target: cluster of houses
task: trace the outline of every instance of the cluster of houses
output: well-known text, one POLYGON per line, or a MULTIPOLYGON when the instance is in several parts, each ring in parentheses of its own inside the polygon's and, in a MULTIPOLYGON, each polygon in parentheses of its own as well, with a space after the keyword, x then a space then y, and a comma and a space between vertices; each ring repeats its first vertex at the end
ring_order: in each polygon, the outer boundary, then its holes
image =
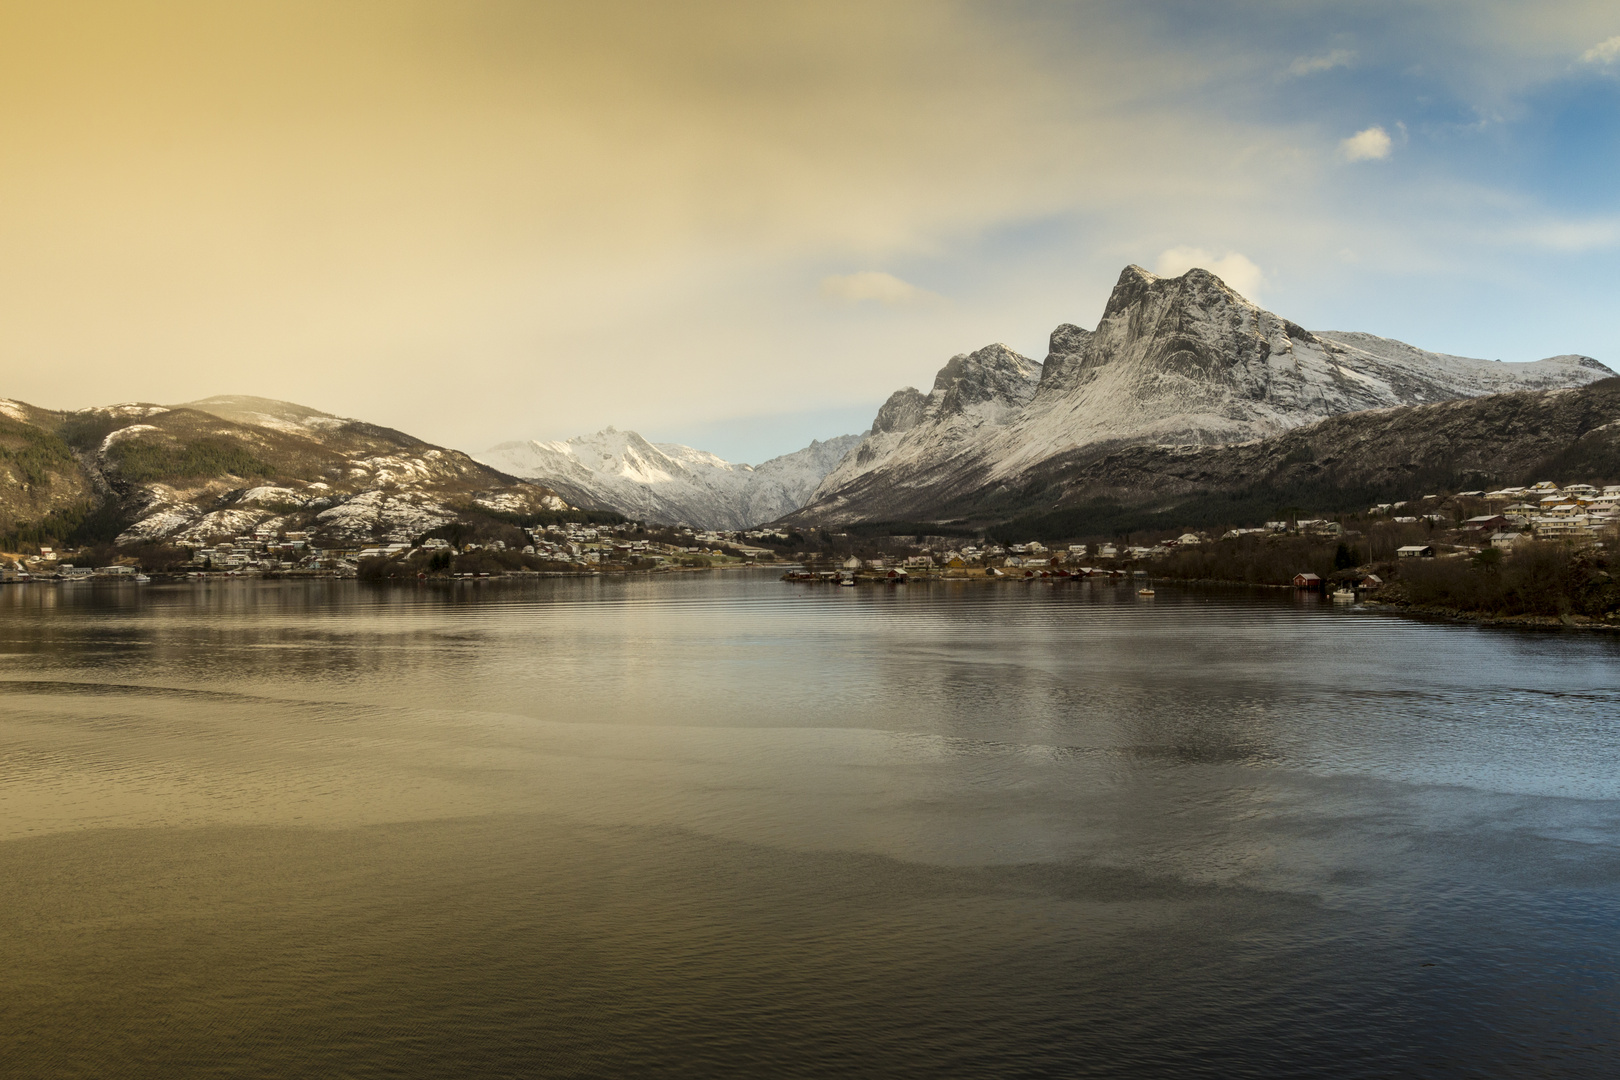
MULTIPOLYGON (((1543 482, 1528 487, 1427 496, 1420 500, 1382 504, 1370 508, 1367 516, 1397 525, 1428 525, 1436 543, 1414 543, 1412 534, 1393 534, 1406 542, 1392 551, 1399 560, 1434 558, 1438 550, 1477 551, 1487 545, 1505 549, 1526 538, 1561 539, 1577 543, 1596 543, 1620 521, 1620 487, 1543 482), (1459 521, 1463 514, 1478 509, 1492 511, 1459 521)), ((878 578, 896 582, 920 571, 932 577, 1076 577, 1143 572, 1119 568, 1162 558, 1182 549, 1212 543, 1209 533, 1187 532, 1149 545, 1102 543, 1049 547, 1037 541, 1006 545, 962 543, 958 546, 915 549, 909 554, 867 558, 849 557, 833 567, 813 566, 789 575, 794 578, 845 581, 878 578)), ((1267 521, 1262 527, 1227 529, 1218 539, 1231 541, 1245 536, 1284 534, 1325 538, 1362 536, 1325 517, 1267 521)), ((1343 595, 1378 589, 1384 584, 1378 575, 1364 572, 1358 577, 1334 574, 1343 595)), ((1298 588, 1313 590, 1325 589, 1326 581, 1307 572, 1295 578, 1298 588)))
POLYGON ((523 549, 523 553, 585 569, 603 564, 635 562, 640 564, 667 565, 696 557, 748 556, 768 553, 770 549, 750 544, 747 540, 776 536, 768 531, 742 533, 731 531, 697 530, 682 525, 670 530, 671 540, 662 540, 636 534, 643 532, 633 522, 608 527, 565 523, 558 525, 528 530, 531 544, 523 549))
MULTIPOLYGON (((1141 560, 1165 555, 1179 547, 1208 543, 1208 536, 1198 533, 1186 533, 1177 538, 1165 540, 1149 546, 1108 543, 1092 544, 1073 544, 1053 549, 1035 540, 1004 546, 992 543, 983 546, 967 545, 935 555, 931 552, 908 557, 906 566, 961 568, 996 566, 1005 569, 1020 569, 1070 565, 1090 561, 1141 560)), ((872 560, 873 565, 881 565, 884 560, 872 560)))
MULTIPOLYGON (((1620 522, 1620 484, 1601 487, 1578 483, 1561 486, 1546 480, 1530 486, 1459 492, 1450 498, 1460 503, 1471 499, 1489 511, 1462 521, 1463 531, 1476 534, 1496 548, 1510 548, 1525 538, 1560 539, 1581 543, 1594 543, 1600 535, 1620 522)), ((1432 495, 1412 503, 1378 504, 1369 511, 1370 516, 1387 516, 1396 523, 1444 522, 1444 516, 1425 509, 1421 504, 1448 497, 1432 495)))
MULTIPOLYGON (((190 558, 178 569, 193 576, 222 573, 231 575, 288 574, 347 577, 355 575, 364 560, 453 550, 457 553, 516 551, 583 571, 608 565, 677 566, 701 557, 709 561, 774 555, 765 543, 785 543, 789 535, 777 529, 713 530, 683 526, 649 531, 638 523, 596 524, 566 522, 523 530, 526 542, 519 548, 501 540, 455 544, 445 538, 429 537, 414 543, 399 542, 364 544, 321 541, 311 532, 281 530, 271 525, 188 549, 190 558)), ((22 556, 11 566, 0 566, 0 581, 54 580, 97 577, 143 576, 135 566, 77 567, 63 563, 49 546, 36 555, 22 556)))
MULTIPOLYGON (((329 574, 352 573, 362 549, 355 547, 318 547, 313 542, 310 533, 301 531, 280 532, 271 528, 261 528, 252 532, 189 549, 191 556, 183 568, 192 573, 215 571, 235 574, 298 571, 323 572, 329 574)), ((148 579, 136 566, 125 563, 89 568, 63 562, 51 547, 41 547, 39 554, 24 557, 9 571, 0 571, 0 580, 72 580, 88 578, 130 578, 143 581, 148 579)))
MULTIPOLYGON (((505 541, 471 542, 455 546, 443 538, 427 538, 416 544, 399 542, 367 545, 319 543, 311 533, 264 528, 190 549, 190 558, 180 569, 196 577, 213 572, 237 575, 288 573, 343 577, 355 575, 362 560, 451 550, 458 552, 507 551, 505 541)), ((745 552, 757 550, 737 540, 735 535, 679 530, 677 539, 691 543, 662 543, 627 535, 637 529, 633 524, 608 526, 567 523, 525 531, 529 542, 521 548, 522 553, 584 569, 612 562, 670 563, 695 555, 719 555, 721 546, 745 552)), ((96 577, 147 579, 134 565, 78 567, 62 562, 51 547, 42 547, 38 555, 25 556, 9 567, 0 567, 0 581, 67 580, 96 577)))
MULTIPOLYGON (((635 523, 604 525, 564 523, 524 530, 528 542, 516 551, 584 571, 610 564, 669 565, 699 556, 712 558, 738 554, 745 556, 769 551, 745 543, 736 532, 718 532, 678 527, 672 531, 675 543, 647 537, 635 523)), ((417 550, 435 551, 451 548, 449 541, 428 538, 418 549, 401 543, 360 550, 358 558, 406 556, 417 550)), ((510 549, 504 541, 496 540, 485 543, 468 542, 454 549, 461 554, 484 551, 504 552, 510 549)))
POLYGON ((115 579, 145 582, 151 579, 134 565, 118 565, 93 568, 61 562, 51 548, 45 547, 38 556, 26 556, 16 560, 10 566, 0 565, 0 583, 20 583, 34 580, 51 581, 77 581, 97 579, 115 579))
POLYGON ((899 584, 916 575, 939 578, 1072 578, 1141 576, 1146 571, 1117 568, 1124 560, 1146 558, 1167 553, 1179 545, 1208 542, 1202 534, 1190 534, 1150 547, 1127 546, 1111 544, 1076 544, 1053 548, 1037 541, 1009 544, 967 544, 939 551, 928 548, 911 554, 865 558, 849 556, 831 568, 807 564, 804 569, 790 571, 783 577, 788 580, 852 583, 857 580, 880 580, 899 584))
MULTIPOLYGON (((1465 542, 1508 549, 1527 537, 1591 544, 1620 521, 1620 487, 1542 482, 1530 486, 1454 493, 1372 506, 1367 517, 1403 524, 1449 526, 1470 509, 1486 510, 1460 523, 1465 542)), ((900 554, 848 558, 830 570, 821 563, 813 576, 879 576, 896 581, 919 571, 936 576, 1082 576, 1111 573, 1121 563, 1147 561, 1211 542, 1207 533, 1187 532, 1147 545, 1096 543, 1053 548, 1035 540, 1004 545, 984 540, 954 542, 932 537, 934 547, 912 544, 900 554)), ((560 523, 526 530, 521 553, 585 571, 609 564, 647 566, 691 564, 695 557, 770 557, 790 536, 778 529, 712 530, 678 526, 650 531, 637 524, 560 523)), ((281 531, 267 524, 248 533, 194 548, 185 570, 191 573, 303 573, 351 577, 363 560, 449 550, 452 542, 434 537, 411 543, 363 545, 323 543, 308 531, 281 531)), ((64 564, 49 547, 0 568, 0 581, 142 576, 134 566, 78 567, 64 564)), ((1343 535, 1340 523, 1323 518, 1267 521, 1262 527, 1228 529, 1219 539, 1230 540, 1253 534, 1343 535)), ((456 545, 457 553, 508 550, 506 542, 494 541, 456 545)), ((1411 543, 1396 552, 1401 558, 1434 556, 1433 546, 1411 543)), ((815 552, 798 552, 797 559, 818 563, 815 552)))
MULTIPOLYGON (((1491 512, 1470 517, 1458 523, 1457 553, 1483 550, 1486 545, 1507 551, 1526 539, 1560 540, 1581 545, 1601 543, 1600 537, 1620 523, 1620 485, 1596 486, 1577 483, 1561 487, 1547 480, 1527 487, 1511 487, 1493 491, 1463 491, 1450 496, 1430 495, 1416 501, 1374 505, 1367 516, 1384 517, 1396 524, 1452 524, 1458 515, 1449 516, 1429 509, 1426 505, 1448 501, 1455 507, 1482 506, 1491 512)), ((1398 560, 1436 558, 1435 544, 1406 544, 1394 550, 1398 560)), ((1343 583, 1340 595, 1355 590, 1377 589, 1383 582, 1374 574, 1364 574, 1361 578, 1343 583)), ((1325 588, 1323 580, 1313 573, 1300 573, 1292 579, 1297 589, 1316 591, 1325 588)), ((1298 522, 1298 527, 1316 523, 1298 522)))
MULTIPOLYGON (((1374 573, 1363 573, 1354 577, 1340 581, 1333 595, 1338 598, 1349 599, 1363 593, 1377 590, 1383 586, 1383 579, 1374 573)), ((1327 583, 1318 574, 1307 572, 1294 574, 1292 582, 1295 589, 1308 592, 1318 592, 1325 591, 1327 583)))
POLYGON ((936 564, 931 556, 914 556, 892 562, 880 559, 864 560, 851 555, 834 569, 821 569, 808 566, 791 569, 782 576, 787 581, 817 581, 846 585, 865 580, 904 585, 914 574, 929 578, 952 579, 990 578, 995 579, 1067 579, 1078 580, 1095 577, 1143 577, 1148 572, 1140 570, 1066 564, 1067 553, 1058 553, 1046 562, 1029 559, 1004 564, 968 563, 959 556, 936 564))

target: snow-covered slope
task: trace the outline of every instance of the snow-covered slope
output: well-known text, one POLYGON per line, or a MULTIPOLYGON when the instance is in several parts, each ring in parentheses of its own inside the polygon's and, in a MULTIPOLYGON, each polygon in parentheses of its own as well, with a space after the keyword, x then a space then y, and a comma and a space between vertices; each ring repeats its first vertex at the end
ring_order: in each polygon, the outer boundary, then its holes
POLYGON ((64 510, 93 505, 103 523, 119 523, 118 544, 207 543, 257 529, 304 531, 322 545, 406 541, 452 523, 485 524, 491 517, 568 510, 568 503, 551 490, 493 470, 458 451, 436 446, 400 432, 289 403, 250 397, 220 397, 178 406, 132 403, 60 413, 0 399, 0 451, 14 444, 32 447, 25 470, 0 462, 0 524, 40 521, 64 510))
POLYGON ((1561 356, 1526 364, 1509 364, 1426 352, 1399 342, 1358 333, 1316 334, 1254 305, 1206 270, 1194 269, 1177 278, 1161 278, 1132 265, 1122 272, 1095 331, 1066 324, 1054 331, 1045 365, 1034 365, 999 345, 951 359, 927 397, 908 387, 894 395, 880 412, 871 435, 825 479, 800 517, 825 520, 898 519, 921 514, 977 490, 1015 487, 1032 467, 1078 448, 1130 444, 1209 445, 1258 439, 1342 413, 1519 390, 1580 386, 1615 373, 1589 357, 1561 356), (965 376, 978 390, 980 405, 962 411, 945 407, 950 388, 965 376), (1010 373, 1019 363, 1040 374, 1031 393, 1010 373))
POLYGON ((553 491, 501 475, 458 451, 439 447, 391 429, 328 414, 294 403, 247 396, 224 396, 177 406, 118 406, 75 414, 83 425, 99 424, 111 428, 90 456, 101 476, 118 494, 133 520, 118 538, 119 544, 174 540, 195 543, 264 526, 308 530, 326 542, 403 541, 461 519, 470 509, 514 513, 567 509, 568 504, 553 491))
POLYGON ((862 436, 850 435, 824 441, 753 467, 726 461, 713 454, 678 444, 653 444, 636 433, 609 429, 563 441, 506 442, 477 455, 477 460, 507 473, 554 487, 577 500, 597 503, 638 519, 721 529, 741 529, 781 517, 803 505, 824 477, 862 436))

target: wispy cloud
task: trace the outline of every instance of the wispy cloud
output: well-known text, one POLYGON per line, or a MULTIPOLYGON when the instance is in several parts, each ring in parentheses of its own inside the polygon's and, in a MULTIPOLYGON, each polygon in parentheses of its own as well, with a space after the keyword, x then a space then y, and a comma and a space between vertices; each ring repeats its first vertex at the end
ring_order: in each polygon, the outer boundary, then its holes
POLYGON ((1389 158, 1392 147, 1392 139, 1382 126, 1374 126, 1363 130, 1341 141, 1340 150, 1346 161, 1380 160, 1389 158))
POLYGON ((1581 60, 1586 63, 1597 64, 1611 64, 1620 58, 1620 35, 1616 35, 1586 50, 1581 56, 1581 60))
POLYGON ((873 301, 890 307, 915 306, 939 303, 944 299, 937 294, 914 285, 886 272, 867 270, 844 275, 831 275, 822 279, 819 291, 824 298, 851 303, 873 301))
POLYGON ((1298 57, 1287 67, 1286 74, 1293 77, 1302 77, 1338 68, 1351 66, 1358 57, 1354 50, 1337 49, 1323 55, 1298 57))
POLYGON ((1206 249, 1184 246, 1166 250, 1159 255, 1153 269, 1159 276, 1174 277, 1196 267, 1213 273, 1238 292, 1252 301, 1257 301, 1258 293, 1264 282, 1264 272, 1250 259, 1241 253, 1231 252, 1218 256, 1206 249))

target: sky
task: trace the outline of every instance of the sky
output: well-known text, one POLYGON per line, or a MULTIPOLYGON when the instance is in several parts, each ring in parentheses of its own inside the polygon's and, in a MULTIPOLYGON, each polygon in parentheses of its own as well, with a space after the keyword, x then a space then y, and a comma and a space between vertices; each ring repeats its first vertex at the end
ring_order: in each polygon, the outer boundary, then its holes
POLYGON ((1488 0, 1134 0, 1118 3, 637 3, 451 2, 0 3, 0 395, 54 408, 258 393, 380 423, 474 453, 505 439, 561 439, 612 425, 753 462, 865 426, 893 389, 925 387, 948 357, 998 341, 1038 360, 1058 323, 1093 326, 1125 264, 1171 274, 1202 265, 1265 307, 1312 329, 1369 331, 1439 351, 1519 362, 1573 351, 1620 366, 1620 6, 1607 2, 1488 0))

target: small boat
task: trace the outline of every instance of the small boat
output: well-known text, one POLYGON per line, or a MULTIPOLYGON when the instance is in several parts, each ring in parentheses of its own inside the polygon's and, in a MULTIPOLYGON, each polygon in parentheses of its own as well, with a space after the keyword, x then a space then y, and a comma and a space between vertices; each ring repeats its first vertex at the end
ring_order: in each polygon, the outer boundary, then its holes
POLYGON ((1353 589, 1340 589, 1332 592, 1332 598, 1336 601, 1353 601, 1357 598, 1353 589))
POLYGON ((1152 597, 1156 595, 1155 590, 1150 586, 1146 586, 1137 590, 1137 595, 1141 597, 1152 597))
POLYGON ((133 576, 133 580, 137 583, 145 583, 151 581, 151 577, 143 573, 138 573, 133 576))
POLYGON ((841 587, 854 587, 856 581, 847 578, 840 581, 839 583, 841 587))

